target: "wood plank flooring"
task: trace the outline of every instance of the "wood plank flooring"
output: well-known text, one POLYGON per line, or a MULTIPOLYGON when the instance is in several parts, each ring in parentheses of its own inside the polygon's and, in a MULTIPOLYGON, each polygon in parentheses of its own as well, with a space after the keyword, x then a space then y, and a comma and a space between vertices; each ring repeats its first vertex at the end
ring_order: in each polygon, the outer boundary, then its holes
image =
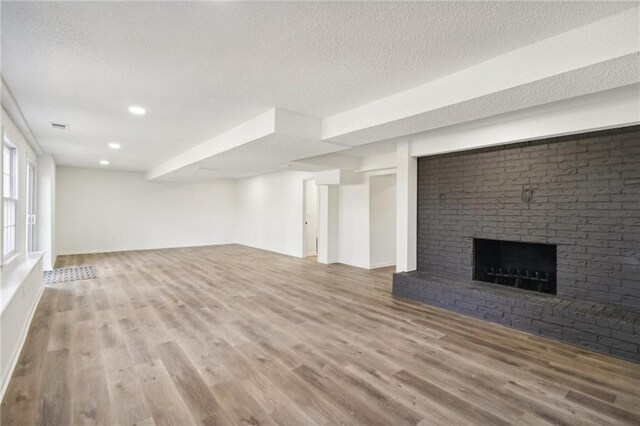
POLYGON ((339 265, 324 265, 236 245, 61 257, 58 266, 92 264, 97 266, 99 279, 47 286, 38 307, 25 346, 1 406, 1 425, 131 425, 247 424, 254 425, 361 424, 365 425, 572 424, 587 425, 640 424, 640 365, 601 355, 527 334, 391 297, 391 269, 371 271, 339 265))

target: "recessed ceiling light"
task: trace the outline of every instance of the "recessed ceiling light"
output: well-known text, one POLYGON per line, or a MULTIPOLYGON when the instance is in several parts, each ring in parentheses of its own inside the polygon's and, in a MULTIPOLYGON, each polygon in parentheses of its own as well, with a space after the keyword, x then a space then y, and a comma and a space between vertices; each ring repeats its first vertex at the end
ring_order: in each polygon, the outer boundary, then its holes
POLYGON ((122 148, 120 144, 115 142, 112 142, 108 144, 108 147, 115 150, 122 148))
POLYGON ((142 107, 138 106, 130 106, 129 109, 130 112, 135 115, 145 115, 146 113, 146 109, 142 107))
POLYGON ((100 162, 99 163, 104 166, 105 166, 109 165, 109 161, 105 160, 100 160, 100 162))

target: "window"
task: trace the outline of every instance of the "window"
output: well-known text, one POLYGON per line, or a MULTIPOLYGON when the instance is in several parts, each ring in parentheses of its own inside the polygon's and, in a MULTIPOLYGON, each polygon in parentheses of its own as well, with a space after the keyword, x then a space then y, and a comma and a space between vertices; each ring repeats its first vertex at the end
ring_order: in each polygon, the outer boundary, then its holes
POLYGON ((6 259, 17 252, 16 241, 17 241, 16 234, 17 229, 16 224, 18 199, 17 170, 17 153, 16 148, 5 139, 3 147, 3 209, 3 259, 6 259))

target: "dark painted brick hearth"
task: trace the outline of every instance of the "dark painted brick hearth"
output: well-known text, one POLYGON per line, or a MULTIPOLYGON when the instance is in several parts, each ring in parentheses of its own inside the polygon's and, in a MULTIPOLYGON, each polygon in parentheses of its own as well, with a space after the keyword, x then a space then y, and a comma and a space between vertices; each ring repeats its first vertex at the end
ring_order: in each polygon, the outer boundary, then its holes
POLYGON ((640 125, 625 128, 422 158, 418 158, 418 271, 394 275, 394 294, 614 355, 640 362, 640 125), (557 245, 557 296, 548 295, 473 281, 473 238, 551 244, 557 245))
POLYGON ((455 312, 548 337, 593 350, 640 363, 640 313, 593 302, 566 299, 551 295, 520 290, 508 287, 476 281, 446 277, 418 271, 394 275, 393 292, 395 296, 416 300, 455 312))

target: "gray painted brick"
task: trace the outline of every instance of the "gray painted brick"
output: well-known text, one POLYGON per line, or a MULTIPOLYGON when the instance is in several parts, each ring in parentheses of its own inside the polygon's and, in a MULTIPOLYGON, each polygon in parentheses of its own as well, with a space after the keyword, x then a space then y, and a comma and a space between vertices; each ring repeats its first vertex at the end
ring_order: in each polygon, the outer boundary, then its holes
POLYGON ((640 363, 640 315, 636 312, 591 302, 580 301, 522 291, 497 285, 477 282, 467 279, 458 279, 417 271, 394 275, 393 295, 408 298, 473 317, 504 325, 566 342, 589 349, 635 361, 640 363))
POLYGON ((394 277, 393 295, 415 299, 464 314, 559 339, 587 348, 640 362, 640 201, 640 126, 591 133, 422 158, 418 160, 418 274, 428 273, 437 274, 438 279, 428 279, 400 274, 394 277), (473 259, 473 237, 554 244, 558 246, 558 296, 514 296, 511 289, 501 290, 490 284, 475 283, 471 280, 473 259), (525 189, 533 191, 533 198, 528 203, 521 197, 525 189))
POLYGON ((619 291, 625 280, 640 280, 638 268, 624 268, 615 265, 631 264, 621 250, 637 248, 640 240, 640 132, 636 126, 586 135, 579 135, 471 151, 418 158, 418 269, 449 274, 458 277, 469 277, 472 270, 472 238, 483 238, 556 244, 564 262, 559 267, 558 293, 564 296, 610 303, 614 302, 625 308, 640 311, 640 296, 619 291), (523 189, 533 189, 533 200, 528 204, 521 199, 523 189), (584 253, 602 256, 593 258, 581 255, 584 253))

